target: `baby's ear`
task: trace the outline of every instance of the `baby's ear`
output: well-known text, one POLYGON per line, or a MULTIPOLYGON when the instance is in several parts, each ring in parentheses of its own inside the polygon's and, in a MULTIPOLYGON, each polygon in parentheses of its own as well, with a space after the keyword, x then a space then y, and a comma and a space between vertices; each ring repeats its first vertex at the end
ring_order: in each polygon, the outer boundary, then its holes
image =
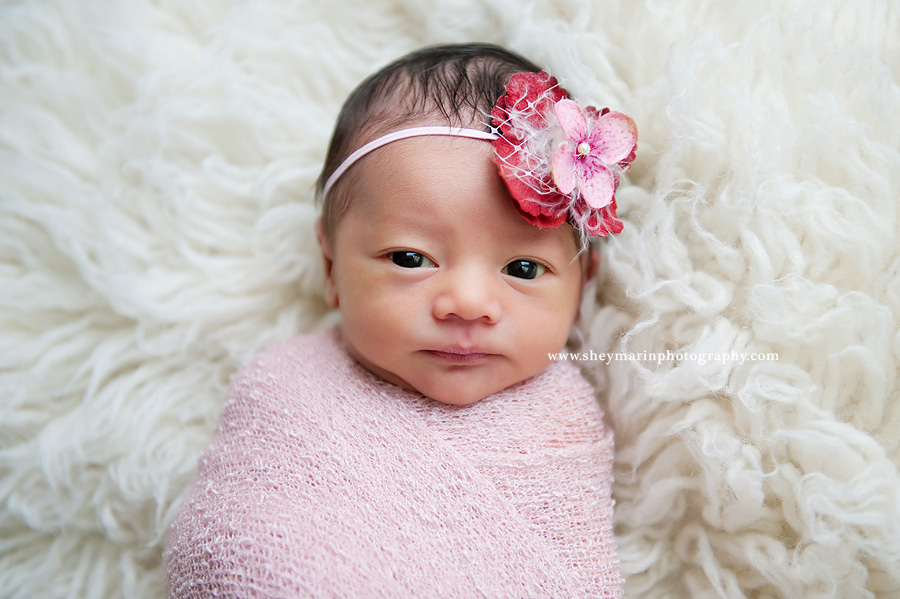
POLYGON ((339 304, 333 271, 333 251, 329 240, 320 217, 315 223, 316 234, 322 254, 325 280, 325 298, 328 305, 332 308, 337 308, 339 304))

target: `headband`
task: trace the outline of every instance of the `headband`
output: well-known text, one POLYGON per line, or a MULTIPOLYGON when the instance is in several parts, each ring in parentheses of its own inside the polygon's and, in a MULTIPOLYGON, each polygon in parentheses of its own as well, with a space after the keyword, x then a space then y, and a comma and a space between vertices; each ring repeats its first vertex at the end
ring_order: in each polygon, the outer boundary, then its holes
POLYGON ((584 237, 621 233, 624 224, 617 218, 615 195, 620 176, 629 169, 637 147, 637 129, 633 119, 622 113, 588 106, 584 108, 570 99, 554 77, 542 71, 514 73, 492 111, 492 132, 448 126, 413 127, 392 132, 369 142, 348 156, 330 176, 323 187, 323 197, 327 194, 339 178, 356 162, 373 151, 397 140, 421 136, 454 136, 492 141, 495 152, 494 161, 521 215, 531 223, 543 228, 557 227, 568 221, 584 237))
POLYGON ((331 175, 326 182, 323 189, 323 196, 327 194, 336 182, 350 167, 367 154, 392 142, 403 139, 422 136, 453 136, 494 141, 499 135, 474 129, 445 126, 423 126, 404 129, 387 134, 367 143, 347 157, 331 175))

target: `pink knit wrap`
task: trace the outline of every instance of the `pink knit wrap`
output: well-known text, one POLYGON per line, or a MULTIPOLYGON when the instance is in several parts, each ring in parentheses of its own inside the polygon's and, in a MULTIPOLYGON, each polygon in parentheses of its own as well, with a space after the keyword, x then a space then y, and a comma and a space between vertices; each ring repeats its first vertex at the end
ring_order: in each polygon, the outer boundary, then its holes
POLYGON ((590 387, 571 363, 554 363, 537 376, 468 407, 447 406, 384 382, 364 370, 345 353, 337 329, 318 334, 298 337, 269 349, 235 376, 216 436, 201 458, 198 478, 173 526, 165 558, 170 598, 242 597, 477 598, 514 599, 620 597, 622 592, 612 528, 611 470, 614 443, 590 387))

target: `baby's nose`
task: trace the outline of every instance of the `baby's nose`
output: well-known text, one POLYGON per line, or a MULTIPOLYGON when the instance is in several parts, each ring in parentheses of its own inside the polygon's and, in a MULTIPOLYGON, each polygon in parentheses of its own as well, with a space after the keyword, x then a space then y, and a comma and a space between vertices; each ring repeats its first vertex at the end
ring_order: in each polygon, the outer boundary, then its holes
POLYGON ((449 270, 442 274, 442 284, 438 294, 435 298, 433 308, 434 317, 441 320, 457 318, 467 321, 483 321, 487 323, 496 323, 501 319, 502 311, 497 286, 500 276, 490 276, 495 273, 484 272, 478 268, 458 268, 450 272, 449 270))

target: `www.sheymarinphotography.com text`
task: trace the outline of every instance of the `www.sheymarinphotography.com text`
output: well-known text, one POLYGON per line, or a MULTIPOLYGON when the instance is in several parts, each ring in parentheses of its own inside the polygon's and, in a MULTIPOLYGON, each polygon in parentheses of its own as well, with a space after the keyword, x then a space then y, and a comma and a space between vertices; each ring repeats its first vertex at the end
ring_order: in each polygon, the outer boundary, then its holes
POLYGON ((695 362, 701 365, 711 362, 744 364, 745 362, 778 361, 779 357, 777 353, 751 352, 738 352, 733 350, 729 352, 697 352, 675 351, 668 350, 664 352, 620 352, 600 353, 591 351, 549 353, 548 357, 555 361, 568 361, 579 362, 583 361, 602 362, 608 365, 613 361, 617 361, 669 363, 695 362))

